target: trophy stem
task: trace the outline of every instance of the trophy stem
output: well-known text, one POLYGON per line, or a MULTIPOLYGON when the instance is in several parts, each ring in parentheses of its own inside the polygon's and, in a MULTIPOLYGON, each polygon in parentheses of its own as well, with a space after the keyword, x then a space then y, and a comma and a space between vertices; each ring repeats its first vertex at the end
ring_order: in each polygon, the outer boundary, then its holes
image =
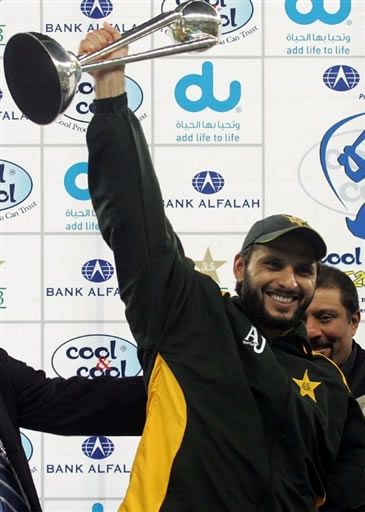
POLYGON ((195 51, 203 51, 217 44, 218 40, 214 37, 205 37, 199 40, 189 41, 176 45, 167 46, 163 48, 142 52, 127 56, 83 65, 81 67, 83 72, 87 70, 87 72, 104 69, 108 69, 122 65, 128 64, 134 62, 166 56, 195 51))

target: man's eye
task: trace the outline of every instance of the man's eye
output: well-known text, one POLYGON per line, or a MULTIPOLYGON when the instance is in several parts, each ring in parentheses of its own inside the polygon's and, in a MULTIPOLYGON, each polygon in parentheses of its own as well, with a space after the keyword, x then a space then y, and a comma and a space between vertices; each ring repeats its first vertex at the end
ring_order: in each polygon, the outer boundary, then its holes
POLYGON ((313 275, 313 271, 312 267, 300 267, 298 270, 298 272, 302 275, 313 275))
POLYGON ((320 321, 324 323, 327 323, 333 319, 334 318, 330 315, 323 315, 320 317, 320 321))
POLYGON ((265 264, 265 266, 271 269, 276 269, 280 268, 280 264, 278 262, 274 261, 266 261, 265 264))

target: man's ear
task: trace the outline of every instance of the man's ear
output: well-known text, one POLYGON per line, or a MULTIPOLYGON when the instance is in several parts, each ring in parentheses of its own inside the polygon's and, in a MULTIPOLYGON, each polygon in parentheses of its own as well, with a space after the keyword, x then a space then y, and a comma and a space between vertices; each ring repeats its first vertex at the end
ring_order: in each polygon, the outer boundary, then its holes
POLYGON ((234 259, 233 270, 235 277, 238 282, 242 282, 243 280, 245 269, 245 265, 241 254, 240 253, 236 254, 236 255, 234 259))
POLYGON ((351 322, 352 328, 352 333, 353 337, 355 335, 361 318, 360 311, 356 311, 352 316, 351 322))

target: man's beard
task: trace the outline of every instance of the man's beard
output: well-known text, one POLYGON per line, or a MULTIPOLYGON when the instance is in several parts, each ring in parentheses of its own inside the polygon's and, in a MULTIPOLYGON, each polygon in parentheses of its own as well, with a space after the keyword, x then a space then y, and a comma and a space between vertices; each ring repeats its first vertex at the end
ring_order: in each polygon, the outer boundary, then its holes
POLYGON ((239 295, 251 317, 258 326, 286 331, 294 327, 303 317, 304 313, 311 301, 312 297, 304 301, 299 297, 297 309, 290 318, 280 317, 278 312, 278 316, 274 316, 267 311, 265 307, 264 302, 260 297, 257 289, 252 286, 248 273, 246 272, 242 283, 239 295))

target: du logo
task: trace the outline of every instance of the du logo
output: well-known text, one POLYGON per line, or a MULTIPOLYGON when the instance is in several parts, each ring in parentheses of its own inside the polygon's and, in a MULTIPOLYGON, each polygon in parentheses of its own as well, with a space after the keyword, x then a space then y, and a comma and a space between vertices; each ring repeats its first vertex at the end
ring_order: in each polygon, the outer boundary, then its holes
POLYGON ((217 100, 214 95, 213 90, 214 81, 213 76, 213 64, 207 61, 202 64, 202 74, 189 74, 180 79, 175 88, 175 98, 178 104, 185 110, 191 112, 199 112, 207 108, 217 112, 226 112, 236 107, 241 97, 241 84, 237 81, 232 81, 229 86, 229 94, 227 98, 223 100, 217 100), (201 89, 201 98, 194 100, 188 98, 187 91, 191 86, 195 86, 201 89))
POLYGON ((337 200, 345 209, 347 214, 351 214, 354 218, 346 217, 346 223, 349 230, 354 236, 365 239, 365 130, 361 132, 353 129, 355 124, 365 113, 361 113, 349 117, 338 122, 327 131, 322 140, 320 147, 320 159, 323 172, 325 176, 326 180, 337 200))
POLYGON ((111 13, 113 9, 113 5, 111 0, 83 0, 81 3, 81 10, 84 15, 90 18, 97 19, 103 18, 107 16, 111 13))
POLYGON ((328 12, 325 7, 325 0, 311 0, 312 5, 310 10, 304 12, 300 9, 302 5, 305 9, 308 4, 308 0, 285 0, 285 9, 289 18, 297 24, 306 25, 313 23, 317 20, 329 25, 335 25, 344 21, 349 15, 351 11, 351 0, 339 0, 339 9, 335 12, 328 12))
POLYGON ((65 188, 69 195, 75 199, 80 200, 90 200, 90 195, 87 184, 88 165, 87 162, 80 162, 71 166, 67 171, 64 178, 64 184, 65 188), (82 187, 80 182, 84 177, 85 185, 86 186, 82 187))

